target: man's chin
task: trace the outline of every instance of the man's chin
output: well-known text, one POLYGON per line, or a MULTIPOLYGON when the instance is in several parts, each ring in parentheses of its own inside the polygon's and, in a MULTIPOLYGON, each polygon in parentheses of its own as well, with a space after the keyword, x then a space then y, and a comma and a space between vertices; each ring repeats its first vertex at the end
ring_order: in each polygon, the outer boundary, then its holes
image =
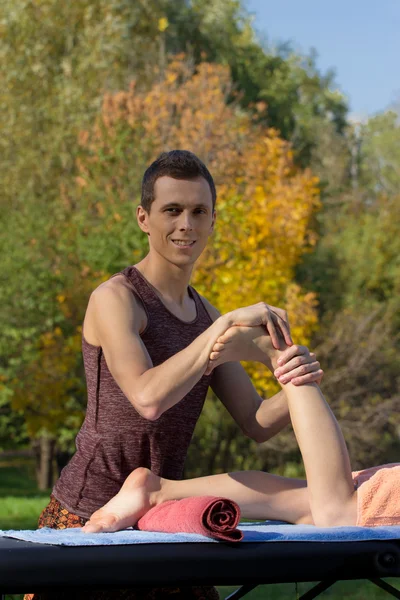
POLYGON ((167 256, 169 257, 165 257, 169 263, 170 263, 181 269, 192 269, 198 258, 198 256, 167 256))
POLYGON ((173 263, 179 265, 194 265, 199 258, 205 248, 196 247, 195 251, 181 252, 172 252, 174 253, 169 252, 168 260, 173 263))

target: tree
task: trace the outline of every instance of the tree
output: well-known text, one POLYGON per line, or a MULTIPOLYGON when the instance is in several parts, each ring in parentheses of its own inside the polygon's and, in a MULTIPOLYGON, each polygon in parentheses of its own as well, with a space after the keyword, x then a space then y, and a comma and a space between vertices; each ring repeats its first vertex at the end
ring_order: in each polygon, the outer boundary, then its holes
MULTIPOLYGON (((161 36, 155 10, 149 12, 144 4, 97 0, 78 0, 72 4, 51 0, 5 0, 0 6, 0 126, 3 134, 0 139, 1 174, 0 181, 0 242, 3 284, 0 289, 2 336, 0 343, 0 371, 2 378, 0 393, 0 448, 27 441, 27 434, 21 426, 22 413, 12 409, 10 403, 13 392, 13 381, 33 359, 32 354, 42 336, 60 327, 66 335, 75 335, 77 323, 71 324, 60 309, 56 296, 65 296, 78 280, 77 273, 88 273, 86 264, 80 264, 79 256, 70 252, 69 260, 62 254, 58 236, 63 227, 65 194, 63 190, 75 171, 78 132, 98 111, 104 89, 119 89, 134 74, 140 73, 142 84, 146 82, 146 66, 153 40, 161 36)), ((93 284, 99 275, 90 272, 93 284)), ((81 305, 78 319, 83 318, 81 305)), ((75 233, 71 229, 70 243, 75 233)), ((154 74, 150 68, 147 78, 154 74)))
POLYGON ((361 129, 360 135, 361 141, 361 181, 363 185, 374 197, 384 194, 389 195, 395 195, 399 193, 400 185, 400 126, 397 114, 393 111, 389 111, 371 118, 361 129))
MULTIPOLYGON (((399 220, 400 200, 399 192, 400 174, 396 159, 400 146, 400 127, 393 112, 389 112, 372 118, 366 124, 356 126, 355 131, 348 133, 349 143, 356 144, 357 149, 353 158, 356 164, 352 178, 348 177, 347 184, 337 188, 337 194, 332 193, 330 198, 325 198, 324 209, 321 213, 320 240, 315 253, 307 257, 299 272, 300 279, 318 293, 322 311, 331 313, 348 306, 354 307, 361 304, 369 306, 394 303, 400 278, 399 263, 399 245, 397 231, 397 224, 399 220)), ((348 167, 350 173, 350 161, 348 167)))
MULTIPOLYGON (((93 268, 90 258, 101 231, 119 248, 124 248, 131 237, 132 200, 139 201, 139 181, 145 167, 162 151, 178 147, 191 149, 206 162, 214 176, 218 187, 218 224, 213 241, 201 260, 194 277, 194 285, 223 312, 265 298, 274 304, 287 306, 291 317, 293 334, 300 344, 307 340, 316 324, 315 297, 305 293, 293 282, 295 266, 304 252, 313 247, 315 239, 309 227, 310 218, 319 205, 316 179, 308 172, 295 167, 290 146, 271 130, 226 100, 232 94, 232 83, 227 67, 204 63, 195 68, 182 57, 177 57, 169 65, 163 78, 148 91, 140 90, 133 81, 128 91, 105 95, 101 113, 93 126, 80 135, 82 152, 79 158, 79 175, 66 192, 73 210, 72 222, 81 231, 86 231, 84 260, 93 268)), ((233 449, 243 447, 249 455, 250 441, 238 438, 234 426, 214 399, 210 399, 198 429, 188 466, 190 474, 243 466, 239 454, 233 449), (225 447, 217 462, 217 448, 225 447), (200 461, 197 444, 203 448, 200 461), (219 434, 214 426, 218 420, 219 434)), ((277 389, 271 376, 258 368, 248 367, 262 394, 271 393, 277 389)), ((250 466, 256 462, 254 452, 245 465, 250 466)))
POLYGON ((398 451, 398 415, 399 330, 400 320, 399 297, 400 273, 398 224, 400 220, 399 171, 396 159, 400 145, 400 127, 393 112, 389 112, 372 118, 364 124, 356 124, 347 136, 353 149, 347 186, 324 202, 320 229, 322 234, 314 253, 306 258, 296 274, 304 285, 317 293, 320 303, 320 331, 317 338, 319 359, 326 371, 324 388, 341 420, 355 463, 367 466, 369 462, 391 462, 398 451))
MULTIPOLYGON (((76 140, 80 131, 89 131, 106 92, 111 94, 127 87, 129 81, 135 78, 136 92, 157 99, 157 84, 164 80, 170 53, 186 51, 195 65, 209 58, 226 68, 230 63, 232 79, 224 90, 224 99, 238 119, 244 110, 254 113, 254 127, 272 125, 281 129, 283 135, 294 140, 301 153, 304 118, 299 114, 314 97, 318 99, 312 112, 339 132, 343 103, 339 97, 328 102, 330 82, 291 57, 283 49, 275 55, 263 47, 255 36, 249 17, 238 0, 212 0, 207 5, 197 0, 152 0, 148 2, 125 2, 121 0, 78 0, 72 4, 51 0, 5 0, 0 6, 0 125, 3 135, 0 141, 1 170, 0 185, 0 242, 3 283, 0 293, 2 333, 0 344, 0 373, 2 380, 0 391, 0 447, 27 442, 27 433, 21 426, 22 412, 11 408, 14 381, 18 377, 28 386, 24 373, 27 365, 40 365, 40 340, 60 327, 66 344, 74 336, 83 317, 84 305, 92 285, 142 256, 144 243, 135 227, 129 197, 136 197, 142 168, 166 142, 197 145, 196 132, 186 141, 168 134, 152 140, 138 127, 134 141, 139 148, 134 151, 116 135, 116 153, 110 153, 108 167, 102 157, 97 175, 103 184, 89 193, 90 179, 85 175, 96 167, 88 159, 83 132, 80 147, 76 140), (137 161, 138 168, 130 171, 123 185, 114 189, 114 181, 122 181, 122 174, 114 174, 114 164, 126 170, 130 160, 137 161), (309 95, 296 93, 301 81, 310 87, 309 95), (72 290, 79 296, 75 303, 71 300, 72 290), (75 178, 79 194, 71 183, 75 178), (268 102, 267 112, 260 100, 268 102), (125 153, 126 165, 118 151, 125 153)), ((227 138, 226 149, 233 155, 241 139, 227 138)), ((212 160, 213 149, 208 150, 206 138, 199 151, 206 160, 212 160)))

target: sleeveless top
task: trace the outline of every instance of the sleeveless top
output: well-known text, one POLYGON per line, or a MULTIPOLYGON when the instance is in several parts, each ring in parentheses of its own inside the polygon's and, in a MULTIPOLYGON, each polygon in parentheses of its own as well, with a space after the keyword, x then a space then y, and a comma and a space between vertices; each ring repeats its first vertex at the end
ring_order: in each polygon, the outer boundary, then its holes
MULTIPOLYGON (((127 476, 137 467, 147 467, 158 475, 175 480, 182 478, 185 459, 195 426, 203 407, 211 376, 203 376, 187 395, 182 400, 166 411, 155 421, 146 420, 135 409, 121 390, 109 371, 101 347, 90 345, 82 335, 82 347, 88 394, 86 417, 76 439, 76 452, 62 472, 53 490, 53 494, 66 509, 82 517, 87 518, 111 499, 120 489, 127 476)), ((121 272, 133 286, 132 293, 136 294, 141 301, 147 314, 147 325, 141 336, 154 365, 159 365, 192 343, 213 322, 197 292, 190 285, 187 290, 195 303, 197 314, 192 322, 184 322, 170 312, 143 276, 135 267, 131 266, 121 272)))

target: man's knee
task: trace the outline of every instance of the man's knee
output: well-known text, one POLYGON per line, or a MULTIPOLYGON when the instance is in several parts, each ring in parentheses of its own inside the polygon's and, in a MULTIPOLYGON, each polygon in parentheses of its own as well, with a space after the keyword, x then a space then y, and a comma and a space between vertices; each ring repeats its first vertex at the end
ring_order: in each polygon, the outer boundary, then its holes
POLYGON ((352 495, 347 501, 334 503, 312 509, 312 515, 315 526, 320 527, 332 527, 355 526, 357 522, 357 505, 356 496, 352 495))

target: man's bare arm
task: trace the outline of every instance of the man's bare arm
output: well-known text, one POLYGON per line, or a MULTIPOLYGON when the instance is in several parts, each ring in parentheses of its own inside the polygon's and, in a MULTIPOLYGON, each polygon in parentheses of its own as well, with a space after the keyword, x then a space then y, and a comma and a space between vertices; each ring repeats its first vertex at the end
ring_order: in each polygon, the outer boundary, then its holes
POLYGON ((149 420, 156 420, 167 410, 183 399, 205 373, 209 357, 216 340, 232 326, 242 323, 252 326, 266 323, 273 328, 277 327, 283 335, 284 325, 280 326, 281 318, 272 317, 268 306, 263 303, 238 309, 223 316, 218 316, 210 327, 194 340, 189 346, 160 365, 154 367, 150 357, 140 337, 140 328, 142 321, 143 308, 128 286, 116 278, 103 284, 93 292, 90 299, 84 327, 89 322, 97 340, 103 351, 108 368, 122 391, 140 414, 149 420))
POLYGON ((280 392, 269 399, 262 399, 257 392, 245 370, 239 362, 230 362, 219 366, 214 370, 211 382, 211 387, 233 418, 238 424, 245 435, 260 443, 268 440, 284 428, 290 421, 287 401, 284 392, 280 392))
MULTIPOLYGON (((227 362, 214 369, 211 384, 213 390, 246 435, 259 442, 268 440, 284 428, 290 421, 287 399, 283 391, 264 401, 257 392, 246 372, 239 362, 227 362)), ((296 376, 299 383, 315 380, 318 375, 319 363, 315 362, 315 357, 305 346, 291 346, 282 354, 283 366, 279 368, 285 371, 285 376, 289 379, 296 376)), ((239 350, 237 360, 245 360, 247 351, 245 338, 239 339, 240 344, 236 346, 239 350)), ((207 300, 202 298, 211 318, 215 321, 221 315, 207 300)), ((247 360, 258 359, 251 357, 247 360)))
MULTIPOLYGON (((258 442, 263 442, 271 438, 284 428, 290 421, 288 406, 285 394, 281 391, 269 399, 263 399, 256 390, 251 380, 240 362, 230 362, 219 366, 214 369, 211 384, 212 389, 239 426, 244 434, 258 442)), ((203 297, 202 299, 211 318, 215 322, 221 317, 220 312, 203 297)))
POLYGON ((217 320, 204 332, 193 341, 189 346, 160 365, 154 367, 150 357, 140 337, 140 319, 137 301, 132 301, 132 291, 125 286, 115 282, 108 282, 96 289, 90 299, 88 309, 99 343, 102 348, 108 368, 121 389, 137 411, 146 419, 155 420, 164 412, 180 401, 194 386, 204 374, 212 347, 218 337, 226 331, 231 321, 228 317, 222 317, 217 320))

